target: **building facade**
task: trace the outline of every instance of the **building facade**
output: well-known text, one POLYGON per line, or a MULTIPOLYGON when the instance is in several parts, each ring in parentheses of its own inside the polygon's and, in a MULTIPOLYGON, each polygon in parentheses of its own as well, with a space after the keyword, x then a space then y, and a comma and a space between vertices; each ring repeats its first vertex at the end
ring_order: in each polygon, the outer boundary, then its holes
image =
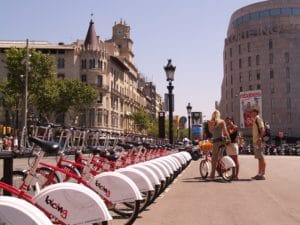
MULTIPOLYGON (((299 61, 300 55, 300 1, 296 0, 270 0, 253 4, 242 8, 236 11, 232 14, 227 32, 223 54, 224 70, 224 74, 221 91, 221 98, 218 106, 223 116, 233 116, 237 123, 241 124, 240 105, 240 94, 249 91, 260 90, 262 95, 262 117, 270 124, 273 136, 277 136, 279 132, 284 132, 285 135, 291 137, 300 137, 300 96, 298 92, 300 89, 300 65, 299 61)), ((246 135, 251 133, 251 129, 241 129, 246 135)))
MULTIPOLYGON (((75 78, 94 87, 98 91, 98 95, 96 104, 86 110, 86 113, 75 115, 65 117, 65 122, 73 125, 104 129, 121 132, 135 132, 133 122, 130 118, 131 113, 143 108, 151 115, 158 115, 158 107, 160 110, 163 102, 156 102, 162 98, 158 98, 156 93, 145 91, 144 88, 150 85, 156 87, 151 83, 144 82, 143 86, 138 85, 143 78, 134 63, 133 42, 130 37, 130 26, 121 20, 119 23, 115 23, 112 29, 112 38, 104 41, 97 36, 94 23, 91 19, 85 40, 78 40, 73 43, 69 44, 60 43, 56 45, 44 42, 29 41, 29 48, 33 48, 43 53, 52 55, 56 63, 57 76, 62 79, 67 78, 75 78), (148 104, 155 104, 150 106, 148 104)), ((12 47, 25 48, 26 43, 22 41, 0 41, 0 73, 3 78, 7 72, 3 60, 5 57, 4 50, 12 47)), ((0 118, 3 122, 4 118, 0 118)))

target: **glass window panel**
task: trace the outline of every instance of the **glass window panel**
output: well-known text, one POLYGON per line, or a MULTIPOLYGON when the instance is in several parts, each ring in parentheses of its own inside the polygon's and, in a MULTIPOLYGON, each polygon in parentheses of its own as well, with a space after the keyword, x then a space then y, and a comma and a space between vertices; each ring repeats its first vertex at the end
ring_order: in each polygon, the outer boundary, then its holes
POLYGON ((286 16, 288 16, 292 14, 292 8, 282 8, 281 11, 281 15, 286 16))
POLYGON ((269 10, 262 10, 264 11, 260 11, 260 16, 261 18, 266 17, 270 16, 269 15, 269 10))
POLYGON ((270 79, 273 79, 274 77, 274 72, 271 68, 270 73, 270 79))
POLYGON ((258 71, 256 75, 257 75, 257 80, 260 80, 260 72, 258 71))
POLYGON ((290 109, 291 109, 291 105, 293 105, 291 103, 291 99, 289 98, 287 98, 287 108, 290 109))
POLYGON ((242 17, 240 17, 236 20, 237 24, 237 25, 241 24, 242 20, 242 17))
POLYGON ((280 8, 275 8, 277 9, 271 9, 270 12, 271 17, 272 16, 276 16, 280 15, 280 8))
POLYGON ((293 15, 300 15, 300 8, 293 8, 292 11, 293 11, 293 15))
POLYGON ((248 15, 244 15, 243 18, 243 22, 248 22, 250 19, 250 14, 246 14, 248 15))
POLYGON ((258 55, 256 55, 256 65, 260 65, 260 56, 258 55))
POLYGON ((288 63, 289 63, 289 58, 290 60, 289 53, 287 51, 285 54, 285 62, 288 63))
POLYGON ((274 60, 274 56, 273 53, 270 53, 269 56, 269 64, 273 64, 274 60))
POLYGON ((290 93, 291 91, 291 84, 288 82, 287 81, 286 88, 286 93, 290 93))
POLYGON ((274 84, 272 82, 270 88, 271 89, 271 93, 275 93, 275 91, 274 84))
POLYGON ((269 40, 269 49, 272 49, 273 47, 273 41, 271 40, 269 40))
POLYGON ((286 78, 290 78, 290 68, 288 66, 286 69, 286 78))
POLYGON ((81 74, 81 81, 83 82, 87 82, 87 77, 84 73, 82 76, 81 74))
POLYGON ((250 16, 251 20, 254 20, 259 18, 259 12, 253 12, 255 13, 251 13, 250 16))

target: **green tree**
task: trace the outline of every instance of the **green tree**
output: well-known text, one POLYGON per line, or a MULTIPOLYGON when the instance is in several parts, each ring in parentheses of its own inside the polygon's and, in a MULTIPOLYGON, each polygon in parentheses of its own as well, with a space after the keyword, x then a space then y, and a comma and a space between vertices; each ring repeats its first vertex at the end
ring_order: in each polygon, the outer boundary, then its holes
MULTIPOLYGON (((4 60, 5 66, 8 72, 7 75, 7 79, 2 81, 0 87, 2 94, 3 102, 5 107, 11 115, 15 115, 24 105, 25 87, 26 59, 26 49, 11 48, 6 50, 5 55, 6 56, 4 60)), ((30 49, 29 65, 28 82, 28 108, 33 108, 34 96, 38 95, 43 92, 42 88, 44 84, 49 78, 53 78, 55 74, 54 69, 53 59, 50 55, 45 55, 33 49, 30 49)))
POLYGON ((56 113, 58 114, 62 114, 68 112, 66 111, 73 112, 69 114, 71 115, 75 115, 82 112, 83 113, 85 112, 87 108, 88 108, 95 103, 96 99, 97 99, 98 93, 94 88, 84 83, 77 79, 64 79, 62 85, 62 89, 61 87, 59 102, 60 108, 57 109, 56 113))
POLYGON ((148 114, 143 110, 139 110, 137 111, 132 113, 131 115, 131 119, 133 120, 135 128, 140 132, 145 131, 150 127, 150 118, 149 114, 148 114))
POLYGON ((147 131, 148 134, 154 137, 158 137, 159 132, 159 128, 158 119, 156 118, 152 119, 151 120, 151 121, 147 131))
MULTIPOLYGON (((74 112, 82 111, 96 100, 97 96, 96 90, 78 80, 70 79, 58 79, 55 75, 54 60, 52 56, 40 52, 30 48, 30 56, 29 61, 30 67, 28 77, 28 112, 36 111, 46 119, 55 121, 56 117, 61 114, 63 114, 70 110, 74 112)), ((19 49, 13 48, 6 50, 5 62, 7 71, 8 71, 7 78, 0 83, 0 91, 1 91, 5 108, 13 115, 24 105, 25 83, 25 79, 24 75, 26 71, 26 49, 19 49)))
POLYGON ((69 111, 70 111, 74 114, 82 112, 87 108, 94 103, 97 97, 97 91, 93 88, 85 84, 78 80, 74 79, 61 79, 53 78, 49 79, 44 83, 43 92, 36 96, 35 101, 37 110, 45 119, 55 121, 59 115, 63 115, 69 111))

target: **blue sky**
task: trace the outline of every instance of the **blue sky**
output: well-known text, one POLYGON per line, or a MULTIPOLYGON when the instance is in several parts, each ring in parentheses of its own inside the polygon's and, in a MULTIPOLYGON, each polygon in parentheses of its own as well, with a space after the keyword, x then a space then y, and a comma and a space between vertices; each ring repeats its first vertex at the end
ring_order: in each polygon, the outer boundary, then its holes
POLYGON ((186 107, 189 101, 193 107, 192 111, 201 111, 208 119, 213 111, 215 102, 220 100, 221 88, 221 83, 223 75, 223 50, 228 24, 231 16, 234 11, 244 6, 261 1, 255 0, 144 0, 31 0, 22 1, 18 0, 1 0, 0 4, 1 10, 0 18, 1 22, 0 40, 23 40, 27 39, 47 41, 53 43, 63 42, 67 44, 77 40, 85 38, 92 12, 97 34, 103 40, 111 38, 113 25, 115 21, 125 20, 131 27, 131 37, 134 43, 133 48, 135 56, 135 63, 140 72, 146 76, 148 81, 152 81, 156 84, 157 90, 162 96, 167 92, 167 82, 163 68, 167 63, 169 57, 176 67, 174 84, 175 104, 175 115, 186 116, 186 107))

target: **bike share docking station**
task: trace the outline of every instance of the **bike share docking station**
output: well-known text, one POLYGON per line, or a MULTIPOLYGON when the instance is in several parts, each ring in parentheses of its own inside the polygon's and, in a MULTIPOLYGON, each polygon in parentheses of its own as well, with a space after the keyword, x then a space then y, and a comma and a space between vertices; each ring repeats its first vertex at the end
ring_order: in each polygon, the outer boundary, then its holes
MULTIPOLYGON (((3 160, 3 165, 2 169, 3 173, 2 172, 3 178, 2 176, 1 181, 2 181, 6 183, 12 185, 12 181, 13 165, 13 152, 11 151, 0 151, 0 160, 3 160)), ((10 193, 4 190, 3 193, 5 195, 11 195, 10 193)), ((1 167, 0 169, 1 171, 1 167)))

